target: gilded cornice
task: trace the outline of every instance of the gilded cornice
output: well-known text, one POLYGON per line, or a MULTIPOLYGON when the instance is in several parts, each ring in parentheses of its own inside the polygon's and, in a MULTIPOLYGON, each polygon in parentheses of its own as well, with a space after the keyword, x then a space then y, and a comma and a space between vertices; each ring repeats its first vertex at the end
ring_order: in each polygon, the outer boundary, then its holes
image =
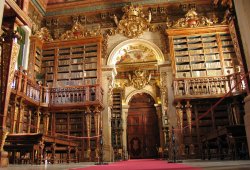
POLYGON ((77 21, 76 21, 74 25, 73 24, 72 29, 67 31, 61 35, 59 39, 62 40, 69 40, 80 39, 88 37, 92 37, 96 36, 101 35, 101 32, 100 27, 93 29, 87 28, 81 24, 77 21))
POLYGON ((218 23, 218 18, 215 14, 210 18, 206 18, 208 17, 198 15, 198 14, 195 9, 190 9, 185 15, 185 17, 181 18, 180 18, 176 21, 170 21, 167 17, 166 26, 167 24, 167 28, 193 28, 197 27, 210 26, 214 25, 218 23))

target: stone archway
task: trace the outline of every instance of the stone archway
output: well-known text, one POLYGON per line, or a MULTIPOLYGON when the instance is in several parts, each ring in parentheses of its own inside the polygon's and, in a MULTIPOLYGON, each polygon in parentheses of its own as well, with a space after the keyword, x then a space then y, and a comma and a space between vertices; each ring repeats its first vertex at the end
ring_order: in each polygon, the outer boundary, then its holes
MULTIPOLYGON (((122 145, 122 150, 126 158, 127 154, 127 150, 129 143, 127 140, 127 126, 128 104, 133 95, 137 93, 144 93, 150 95, 154 101, 158 101, 157 98, 160 97, 156 95, 156 86, 154 85, 148 84, 142 88, 138 89, 132 85, 128 85, 124 86, 124 82, 120 83, 121 86, 117 86, 117 80, 116 78, 119 77, 119 73, 122 71, 130 72, 135 71, 136 67, 138 66, 137 63, 140 64, 146 61, 147 62, 145 65, 139 66, 143 69, 148 66, 148 62, 150 65, 150 71, 159 69, 158 66, 164 64, 165 58, 160 48, 155 44, 147 40, 139 39, 131 39, 122 42, 115 47, 111 52, 109 56, 106 61, 106 65, 104 69, 107 70, 106 68, 112 68, 113 71, 110 71, 110 75, 114 75, 108 77, 109 82, 110 83, 104 85, 108 87, 108 94, 106 95, 107 101, 111 101, 112 96, 112 92, 114 88, 119 89, 123 89, 122 92, 123 100, 122 98, 121 117, 122 127, 123 131, 120 138, 122 145), (115 78, 116 85, 111 83, 115 78), (127 69, 122 69, 127 66, 131 66, 127 69), (135 53, 139 54, 138 57, 135 53), (123 59, 125 56, 125 62, 123 59), (112 76, 112 80, 110 79, 112 76)), ((108 131, 106 134, 105 128, 103 133, 108 135, 108 131)), ((126 74, 124 81, 127 78, 128 81, 128 78, 126 74)), ((149 71, 148 67, 146 71, 149 71)), ((105 115, 103 119, 106 119, 105 115)), ((107 121, 109 118, 107 115, 107 121)), ((157 132, 159 134, 159 128, 157 132)), ((110 109, 105 109, 108 111, 110 109)))

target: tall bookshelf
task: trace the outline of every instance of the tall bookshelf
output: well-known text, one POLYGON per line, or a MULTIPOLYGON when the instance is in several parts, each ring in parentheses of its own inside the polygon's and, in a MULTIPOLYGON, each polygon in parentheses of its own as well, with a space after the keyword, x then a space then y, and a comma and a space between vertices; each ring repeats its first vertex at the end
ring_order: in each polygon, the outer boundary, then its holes
POLYGON ((38 76, 41 74, 42 70, 42 47, 43 43, 39 38, 35 36, 31 36, 30 39, 30 46, 29 63, 29 68, 28 72, 29 76, 30 76, 35 79, 40 79, 42 78, 38 76))
POLYGON ((173 66, 176 78, 190 78, 201 77, 220 76, 234 73, 238 64, 236 56, 231 37, 227 26, 222 26, 220 27, 203 28, 185 29, 175 29, 167 31, 170 41, 170 51, 173 63, 173 66))
POLYGON ((122 112, 122 95, 120 91, 114 91, 113 94, 113 100, 112 117, 111 121, 112 135, 112 144, 115 149, 122 149, 122 116, 121 118, 122 112))
POLYGON ((101 38, 99 37, 97 38, 91 38, 82 40, 78 40, 64 41, 59 43, 57 42, 48 43, 44 45, 43 54, 43 69, 45 76, 45 82, 50 85, 54 87, 74 86, 85 85, 92 85, 100 83, 100 58, 101 38))

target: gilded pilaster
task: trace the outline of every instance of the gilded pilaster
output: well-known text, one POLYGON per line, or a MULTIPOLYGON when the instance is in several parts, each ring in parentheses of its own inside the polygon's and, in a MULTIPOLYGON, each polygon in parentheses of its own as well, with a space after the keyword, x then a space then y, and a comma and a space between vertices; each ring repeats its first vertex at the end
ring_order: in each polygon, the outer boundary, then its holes
POLYGON ((90 140, 91 132, 91 121, 92 117, 91 115, 91 111, 89 107, 87 107, 86 114, 86 119, 87 133, 87 138, 88 136, 87 143, 87 155, 90 161, 91 161, 91 147, 90 142, 91 138, 90 140))
POLYGON ((99 156, 100 144, 100 142, 99 138, 100 140, 99 134, 100 136, 100 113, 101 113, 98 108, 97 106, 94 111, 95 128, 95 135, 97 136, 96 139, 96 146, 95 155, 97 159, 99 156))
POLYGON ((3 46, 3 51, 2 64, 3 68, 2 68, 4 77, 3 75, 1 78, 3 83, 1 86, 4 94, 5 92, 5 97, 3 98, 3 102, 1 110, 1 112, 3 115, 1 122, 3 128, 7 127, 6 126, 6 119, 8 108, 10 97, 11 89, 11 85, 14 77, 15 67, 20 46, 16 43, 14 42, 12 43, 4 43, 3 46), (9 76, 6 76, 7 75, 9 76))
POLYGON ((44 128, 43 132, 46 136, 48 134, 49 120, 49 115, 50 115, 48 111, 45 111, 43 114, 43 120, 44 128))
POLYGON ((22 100, 21 99, 19 107, 18 111, 19 109, 18 118, 17 123, 18 121, 17 129, 17 133, 22 133, 23 129, 23 122, 24 112, 25 106, 22 100))
POLYGON ((17 117, 18 113, 17 98, 15 98, 11 103, 11 126, 10 133, 15 133, 16 131, 17 117))
POLYGON ((177 120, 177 126, 180 130, 181 136, 183 133, 183 107, 181 103, 180 102, 179 100, 176 106, 176 110, 177 120))
POLYGON ((29 108, 28 113, 28 120, 27 133, 30 133, 31 131, 31 122, 32 116, 31 118, 32 114, 32 112, 29 108))
POLYGON ((128 152, 127 147, 128 149, 127 136, 127 124, 128 110, 129 106, 127 105, 122 105, 122 129, 123 129, 122 136, 122 140, 123 150, 125 154, 124 156, 126 160, 127 158, 128 160, 128 152))
POLYGON ((190 136, 192 132, 192 112, 191 108, 192 106, 188 100, 186 104, 186 106, 185 104, 187 119, 188 125, 190 136))
POLYGON ((40 127, 41 113, 39 107, 35 113, 35 132, 38 133, 40 132, 40 127))

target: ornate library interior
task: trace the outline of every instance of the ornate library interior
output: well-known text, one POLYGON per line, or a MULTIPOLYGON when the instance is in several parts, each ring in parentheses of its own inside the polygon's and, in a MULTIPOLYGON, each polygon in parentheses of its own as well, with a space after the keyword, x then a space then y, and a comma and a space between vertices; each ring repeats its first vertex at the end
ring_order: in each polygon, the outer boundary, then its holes
POLYGON ((250 1, 244 0, 124 0, 0 0, 0 84, 1 89, 0 116, 0 167, 5 167, 11 164, 42 164, 46 161, 55 164, 75 162, 111 162, 120 160, 158 158, 173 160, 194 159, 229 159, 234 160, 249 159, 250 135, 250 95, 249 91, 250 47, 249 31, 250 27, 250 1))

